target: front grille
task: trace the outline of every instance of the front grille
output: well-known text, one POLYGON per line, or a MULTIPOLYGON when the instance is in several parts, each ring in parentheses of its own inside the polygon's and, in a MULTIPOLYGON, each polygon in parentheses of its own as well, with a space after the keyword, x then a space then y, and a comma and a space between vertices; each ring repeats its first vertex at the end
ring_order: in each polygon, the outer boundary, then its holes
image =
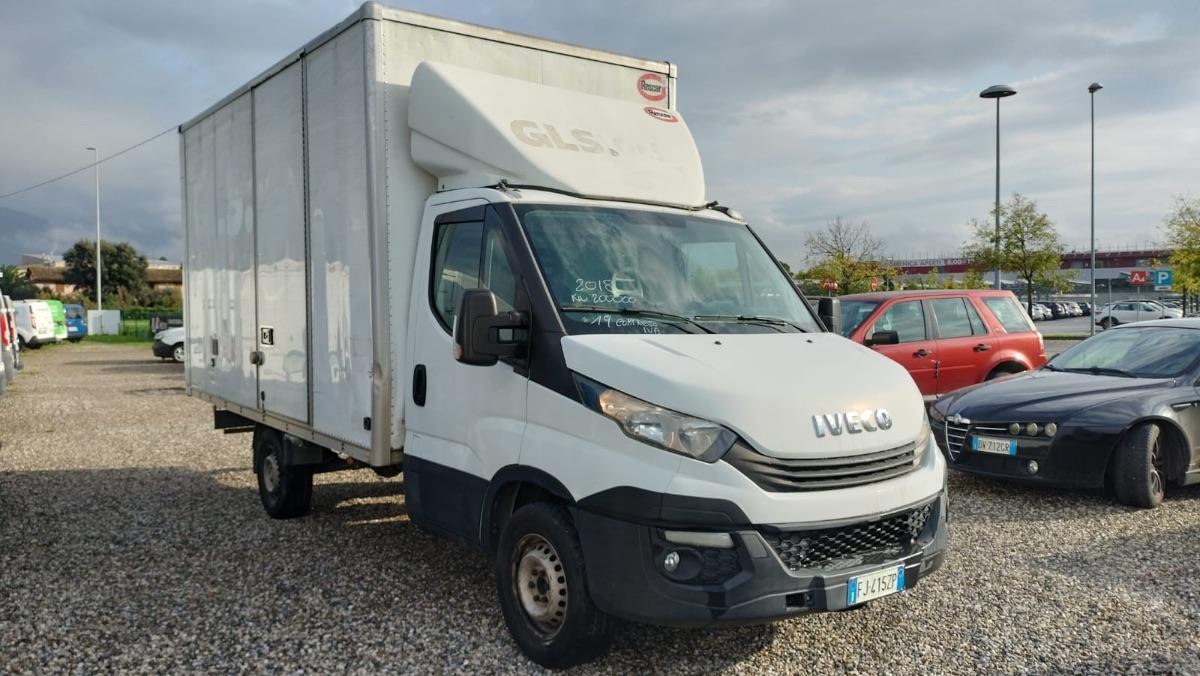
POLYGON ((741 571, 741 567, 737 551, 732 549, 706 549, 698 549, 702 558, 702 568, 700 574, 692 581, 698 584, 707 585, 721 584, 741 571))
POLYGON ((965 443, 970 426, 969 423, 956 424, 947 420, 945 424, 945 445, 947 451, 952 457, 960 451, 965 443))
POLYGON ((923 506, 875 521, 819 530, 795 531, 761 531, 764 538, 788 568, 793 571, 817 570, 837 570, 865 564, 880 564, 895 560, 908 554, 933 512, 935 501, 923 506))
POLYGON ((792 492, 850 487, 882 481, 903 475, 915 469, 915 444, 911 443, 874 453, 853 456, 822 458, 784 459, 765 456, 739 441, 729 452, 724 459, 743 473, 763 489, 775 492, 792 492))

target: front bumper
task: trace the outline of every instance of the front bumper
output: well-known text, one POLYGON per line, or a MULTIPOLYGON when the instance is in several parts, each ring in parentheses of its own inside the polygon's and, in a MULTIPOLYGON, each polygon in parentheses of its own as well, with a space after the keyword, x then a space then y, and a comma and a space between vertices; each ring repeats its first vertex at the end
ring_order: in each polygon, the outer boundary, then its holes
POLYGON ((881 561, 869 552, 843 559, 826 569, 797 568, 790 549, 779 546, 778 533, 827 533, 896 518, 905 510, 856 523, 812 526, 801 530, 794 526, 754 526, 731 529, 734 549, 717 550, 670 543, 664 539, 662 530, 577 508, 575 516, 585 556, 590 595, 599 608, 609 614, 633 621, 678 626, 702 626, 757 623, 807 613, 847 609, 847 585, 851 578, 893 566, 905 566, 905 589, 909 589, 942 565, 948 540, 946 495, 944 490, 937 498, 907 509, 931 507, 918 536, 881 561), (679 551, 683 559, 704 562, 700 572, 689 580, 673 580, 661 565, 668 551, 679 551), (791 568, 782 557, 789 557, 791 568))
POLYGON ((152 347, 153 353, 157 358, 173 358, 174 346, 166 344, 158 340, 155 340, 152 347))
POLYGON ((967 440, 958 448, 953 448, 947 437, 943 423, 933 422, 931 426, 939 445, 947 459, 947 465, 955 470, 987 477, 1006 479, 1022 483, 1065 488, 1100 488, 1104 486, 1110 452, 1116 439, 1108 434, 1093 430, 1070 429, 1060 425, 1060 432, 1052 439, 1017 436, 1017 451, 1015 455, 1000 455, 970 451, 969 435, 975 432, 969 428, 967 440), (1036 462, 1037 472, 1030 473, 1030 460, 1036 462))

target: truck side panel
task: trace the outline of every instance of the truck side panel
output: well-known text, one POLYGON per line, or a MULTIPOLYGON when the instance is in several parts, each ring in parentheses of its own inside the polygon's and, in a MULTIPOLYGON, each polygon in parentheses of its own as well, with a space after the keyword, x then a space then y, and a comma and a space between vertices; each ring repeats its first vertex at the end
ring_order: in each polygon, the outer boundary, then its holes
POLYGON ((372 254, 367 183, 364 26, 361 22, 306 56, 307 152, 309 167, 309 203, 311 299, 313 428, 321 432, 368 449, 371 445, 373 343, 372 334, 371 259, 372 254))
POLYGON ((263 356, 258 373, 261 404, 265 410, 300 421, 308 422, 308 296, 307 291, 302 96, 302 64, 297 62, 254 89, 254 165, 256 192, 256 250, 259 350, 263 356))

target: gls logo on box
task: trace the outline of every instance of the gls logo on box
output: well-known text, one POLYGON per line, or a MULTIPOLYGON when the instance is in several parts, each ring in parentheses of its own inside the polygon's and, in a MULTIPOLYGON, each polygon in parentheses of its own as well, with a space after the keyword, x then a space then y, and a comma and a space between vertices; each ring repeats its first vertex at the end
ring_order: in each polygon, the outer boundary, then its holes
MULTIPOLYGON (((593 154, 600 154, 604 152, 605 146, 596 140, 592 132, 581 129, 573 129, 569 131, 570 138, 575 142, 566 141, 555 127, 549 124, 541 124, 527 120, 513 120, 510 125, 511 130, 518 140, 531 146, 540 147, 556 148, 562 150, 583 152, 593 154)), ((609 154, 616 158, 620 154, 615 148, 608 148, 609 154)))

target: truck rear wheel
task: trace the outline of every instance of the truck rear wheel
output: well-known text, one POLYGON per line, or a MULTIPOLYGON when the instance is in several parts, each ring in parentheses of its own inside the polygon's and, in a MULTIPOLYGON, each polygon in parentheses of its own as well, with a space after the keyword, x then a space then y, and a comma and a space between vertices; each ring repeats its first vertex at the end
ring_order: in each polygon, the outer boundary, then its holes
POLYGON ((547 667, 563 667, 587 662, 603 653, 611 642, 614 622, 592 603, 587 587, 583 552, 574 527, 566 511, 560 506, 547 503, 533 503, 517 510, 506 525, 498 543, 496 562, 497 583, 500 602, 509 631, 520 648, 533 661, 547 667))
POLYGON ((265 510, 272 518, 285 519, 303 516, 310 510, 313 476, 311 468, 287 464, 282 440, 277 432, 267 429, 260 429, 255 433, 254 452, 254 468, 257 478, 260 498, 265 510))

